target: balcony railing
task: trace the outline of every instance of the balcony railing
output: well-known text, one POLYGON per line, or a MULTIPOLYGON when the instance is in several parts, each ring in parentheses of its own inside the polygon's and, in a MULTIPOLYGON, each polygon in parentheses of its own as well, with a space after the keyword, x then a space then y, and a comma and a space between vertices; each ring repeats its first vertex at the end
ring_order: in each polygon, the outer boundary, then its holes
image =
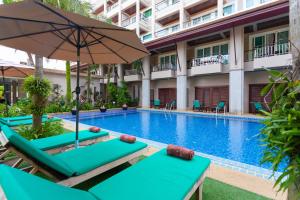
POLYGON ((155 31, 155 36, 157 37, 161 37, 174 32, 179 31, 179 27, 180 29, 179 25, 173 25, 175 26, 168 27, 160 30, 156 32, 155 31))
POLYGON ((261 47, 250 50, 245 52, 245 62, 252 61, 257 58, 269 57, 272 56, 288 54, 291 52, 291 48, 290 43, 283 43, 281 44, 277 44, 261 47))
POLYGON ((152 71, 154 72, 163 71, 171 70, 175 71, 177 69, 177 65, 175 64, 167 63, 169 64, 160 64, 152 67, 152 71))
POLYGON ((228 64, 229 56, 230 55, 215 55, 217 56, 212 56, 200 58, 195 58, 190 61, 190 66, 193 67, 201 66, 211 64, 228 64))
POLYGON ((187 28, 199 25, 210 21, 217 18, 217 13, 215 10, 214 12, 201 16, 198 17, 186 22, 184 22, 183 27, 186 28, 187 28))
POLYGON ((123 20, 121 24, 123 27, 130 26, 128 25, 132 24, 136 22, 136 16, 133 16, 133 17, 123 20))
POLYGON ((135 69, 131 69, 129 70, 125 70, 125 76, 136 75, 140 75, 141 74, 140 70, 135 69))
POLYGON ((107 7, 107 10, 108 12, 112 10, 118 6, 120 4, 118 2, 112 5, 107 7))
POLYGON ((177 3, 181 1, 179 0, 164 0, 160 2, 155 5, 156 11, 160 11, 170 6, 177 4, 177 3))

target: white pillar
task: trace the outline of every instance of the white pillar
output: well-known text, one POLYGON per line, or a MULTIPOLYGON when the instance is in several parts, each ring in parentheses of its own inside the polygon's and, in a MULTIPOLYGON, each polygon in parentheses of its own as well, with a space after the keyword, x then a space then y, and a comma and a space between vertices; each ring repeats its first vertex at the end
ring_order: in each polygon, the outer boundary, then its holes
POLYGON ((229 51, 230 56, 229 61, 230 66, 229 79, 229 104, 230 112, 238 114, 240 114, 244 113, 244 89, 245 85, 244 76, 244 27, 240 26, 241 27, 236 27, 230 31, 230 43, 229 47, 230 53, 229 51))
POLYGON ((118 26, 120 26, 121 28, 122 24, 122 11, 121 0, 119 0, 118 5, 118 26))
POLYGON ((122 64, 118 64, 117 67, 117 71, 118 77, 117 82, 117 86, 120 87, 122 86, 122 83, 124 80, 123 65, 122 64))
POLYGON ((186 42, 180 42, 178 43, 177 44, 178 59, 177 66, 177 109, 180 110, 186 110, 187 108, 187 61, 186 63, 187 58, 186 53, 187 55, 187 46, 186 42))
POLYGON ((152 6, 152 11, 151 24, 151 28, 152 38, 155 38, 155 26, 156 22, 155 21, 156 9, 155 4, 155 0, 152 0, 151 4, 152 6))
POLYGON ((107 2, 108 1, 104 0, 104 15, 106 18, 107 14, 107 2))
POLYGON ((143 67, 144 73, 142 79, 142 107, 146 108, 150 108, 150 55, 149 55, 143 58, 143 67))
POLYGON ((184 26, 185 19, 186 19, 184 7, 184 1, 181 1, 180 3, 179 18, 179 22, 180 30, 182 30, 184 26))
POLYGON ((140 35, 140 0, 136 0, 136 33, 139 38, 140 35))
POLYGON ((218 0, 218 2, 216 3, 218 3, 217 7, 218 11, 217 10, 218 16, 218 17, 222 17, 223 15, 223 0, 218 0))

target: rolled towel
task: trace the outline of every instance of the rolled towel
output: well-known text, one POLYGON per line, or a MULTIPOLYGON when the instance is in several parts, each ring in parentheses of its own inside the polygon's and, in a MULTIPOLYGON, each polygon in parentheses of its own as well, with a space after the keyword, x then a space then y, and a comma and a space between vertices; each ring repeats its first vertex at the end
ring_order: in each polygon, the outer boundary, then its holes
POLYGON ((97 133, 100 132, 101 129, 98 127, 90 127, 89 130, 91 132, 97 133))
POLYGON ((168 144, 167 150, 167 154, 171 156, 178 157, 186 160, 190 160, 192 159, 194 155, 194 151, 191 150, 183 147, 177 146, 170 144, 169 146, 168 144))
POLYGON ((128 135, 121 135, 120 138, 121 141, 129 143, 134 143, 136 141, 136 137, 128 135))

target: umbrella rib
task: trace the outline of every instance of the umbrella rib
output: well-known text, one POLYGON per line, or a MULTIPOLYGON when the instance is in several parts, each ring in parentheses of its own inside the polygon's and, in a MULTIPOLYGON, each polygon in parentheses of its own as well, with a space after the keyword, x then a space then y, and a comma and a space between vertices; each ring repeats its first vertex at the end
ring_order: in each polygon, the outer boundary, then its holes
MULTIPOLYGON (((95 64, 93 57, 91 54, 90 50, 88 45, 86 45, 86 47, 90 56, 92 63, 95 64)), ((85 43, 86 44, 87 44, 86 40, 88 35, 88 32, 86 37, 84 37, 81 31, 80 33, 85 43)))
POLYGON ((21 21, 32 22, 47 24, 51 24, 63 26, 67 26, 71 27, 69 26, 75 27, 69 24, 64 24, 48 21, 43 21, 30 19, 18 18, 14 17, 0 16, 0 18, 11 20, 21 21))
POLYGON ((87 33, 101 44, 106 48, 112 52, 120 58, 127 63, 130 63, 125 59, 112 49, 106 45, 100 40, 98 39, 94 36, 88 32, 86 30, 86 34, 87 33))
MULTIPOLYGON (((59 36, 63 37, 60 39, 65 39, 66 40, 71 44, 75 46, 78 46, 70 40, 68 36, 65 35, 59 30, 56 31, 61 35, 59 36)), ((51 26, 56 29, 56 27, 52 25, 51 26)), ((74 33, 74 32, 75 31, 71 32, 74 33)), ((54 32, 53 32, 54 34, 56 33, 54 32)), ((58 34, 57 36, 59 37, 58 34)))
POLYGON ((127 44, 123 42, 110 37, 106 35, 101 34, 92 30, 88 30, 93 33, 94 33, 103 37, 105 37, 114 41, 122 44, 129 47, 142 52, 148 54, 150 53, 148 52, 143 50, 135 47, 131 45, 127 44))
MULTIPOLYGON (((49 56, 46 57, 49 58, 66 42, 63 40, 49 55, 49 56)), ((66 37, 68 38, 74 33, 76 29, 72 30, 72 32, 66 37)))
POLYGON ((74 22, 61 14, 54 10, 50 7, 40 2, 35 0, 34 2, 45 9, 53 13, 62 18, 70 23, 70 22, 75 25, 78 26, 80 26, 74 22))
POLYGON ((99 43, 98 40, 100 40, 104 37, 100 37, 102 38, 96 39, 94 40, 88 43, 87 43, 81 47, 85 47, 86 45, 91 46, 95 45, 99 43))
MULTIPOLYGON (((41 31, 33 33, 29 33, 15 36, 12 36, 4 38, 0 38, 0 41, 6 40, 19 38, 24 37, 36 35, 46 33, 57 31, 58 29, 57 30, 53 30, 41 31)), ((67 28, 62 28, 58 30, 66 30, 71 28, 69 27, 67 28)))

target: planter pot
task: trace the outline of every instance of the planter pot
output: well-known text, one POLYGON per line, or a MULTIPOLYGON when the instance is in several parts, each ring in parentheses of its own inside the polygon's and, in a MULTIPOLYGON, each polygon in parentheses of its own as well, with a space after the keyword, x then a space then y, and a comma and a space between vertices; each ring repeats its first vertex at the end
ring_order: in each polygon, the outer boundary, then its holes
POLYGON ((127 110, 129 108, 127 107, 122 107, 123 110, 127 110))
POLYGON ((76 115, 77 111, 75 110, 71 110, 72 115, 76 115))
POLYGON ((100 108, 100 112, 104 113, 105 112, 108 110, 105 108, 100 108))

